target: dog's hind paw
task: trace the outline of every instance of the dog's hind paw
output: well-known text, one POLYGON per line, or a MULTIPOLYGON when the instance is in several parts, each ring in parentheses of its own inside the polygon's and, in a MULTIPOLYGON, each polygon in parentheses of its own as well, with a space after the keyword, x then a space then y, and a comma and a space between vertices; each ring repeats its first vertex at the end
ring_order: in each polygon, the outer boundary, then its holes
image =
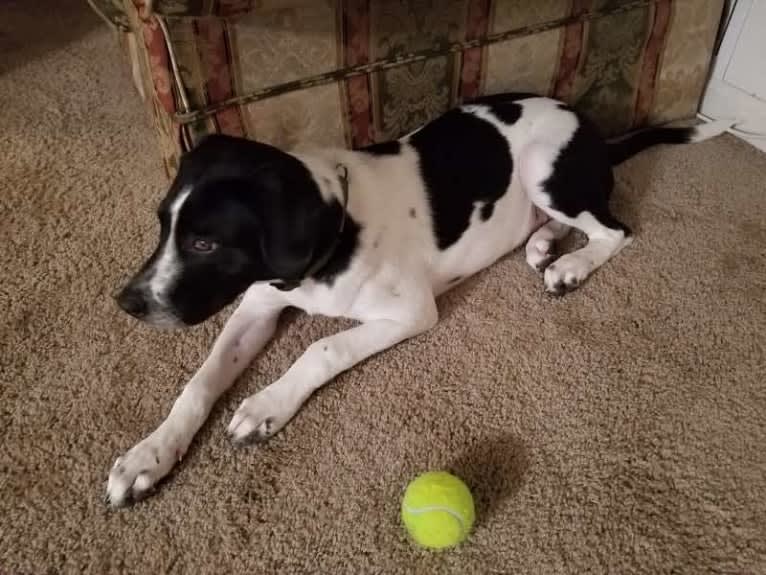
POLYGON ((544 282, 546 291, 550 294, 560 296, 579 287, 585 280, 591 271, 592 266, 587 260, 575 252, 563 255, 547 267, 544 272, 544 282))
POLYGON ((543 273, 545 270, 556 258, 553 252, 553 241, 542 239, 535 242, 529 242, 526 248, 526 260, 528 264, 539 273, 543 273))

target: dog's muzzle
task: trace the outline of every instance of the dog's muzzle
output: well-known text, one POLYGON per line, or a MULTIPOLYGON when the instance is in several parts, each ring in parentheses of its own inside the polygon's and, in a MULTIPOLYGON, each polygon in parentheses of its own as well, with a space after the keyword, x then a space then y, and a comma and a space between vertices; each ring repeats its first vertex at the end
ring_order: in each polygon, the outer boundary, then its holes
POLYGON ((145 290, 138 288, 131 284, 127 284, 115 297, 116 302, 121 309, 130 315, 138 319, 145 319, 149 313, 150 307, 145 290))

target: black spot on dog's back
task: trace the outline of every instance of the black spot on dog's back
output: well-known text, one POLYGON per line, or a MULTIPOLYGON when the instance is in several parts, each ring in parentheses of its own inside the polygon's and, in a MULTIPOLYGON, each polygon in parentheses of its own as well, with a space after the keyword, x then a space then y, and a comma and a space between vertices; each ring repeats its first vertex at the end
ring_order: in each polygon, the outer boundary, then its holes
POLYGON ((527 99, 540 97, 538 94, 519 92, 517 93, 504 93, 479 97, 465 103, 467 104, 487 106, 493 114, 505 124, 512 125, 518 121, 522 114, 523 108, 518 102, 527 99))
POLYGON ((454 109, 426 126, 411 136, 410 142, 419 155, 420 170, 427 190, 433 214, 434 230, 438 247, 443 250, 456 243, 468 227, 477 202, 483 202, 482 214, 490 217, 494 208, 494 203, 506 193, 511 180, 513 164, 508 142, 492 124, 460 109, 454 109))
POLYGON ((511 125, 515 123, 521 117, 522 111, 522 106, 516 103, 501 103, 490 106, 491 112, 506 124, 511 125))

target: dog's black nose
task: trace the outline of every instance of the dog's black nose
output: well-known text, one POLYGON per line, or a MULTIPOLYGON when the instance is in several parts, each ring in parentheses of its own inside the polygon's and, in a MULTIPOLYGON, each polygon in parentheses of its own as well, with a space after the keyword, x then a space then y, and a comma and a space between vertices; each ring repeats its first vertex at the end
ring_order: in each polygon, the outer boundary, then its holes
POLYGON ((126 286, 115 298, 120 308, 124 311, 132 316, 140 319, 146 316, 148 312, 148 303, 142 291, 131 286, 126 286))

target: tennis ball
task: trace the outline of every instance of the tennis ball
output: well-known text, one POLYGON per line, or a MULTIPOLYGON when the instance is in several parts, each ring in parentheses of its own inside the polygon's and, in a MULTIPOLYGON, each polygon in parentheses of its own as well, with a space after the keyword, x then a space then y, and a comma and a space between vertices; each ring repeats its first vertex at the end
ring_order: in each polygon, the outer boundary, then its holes
POLYGON ((475 514, 473 498, 469 489, 460 479, 449 473, 440 470, 422 474, 409 484, 402 499, 401 514, 404 525, 414 541, 425 548, 442 549, 457 545, 466 538, 474 522, 475 514))

